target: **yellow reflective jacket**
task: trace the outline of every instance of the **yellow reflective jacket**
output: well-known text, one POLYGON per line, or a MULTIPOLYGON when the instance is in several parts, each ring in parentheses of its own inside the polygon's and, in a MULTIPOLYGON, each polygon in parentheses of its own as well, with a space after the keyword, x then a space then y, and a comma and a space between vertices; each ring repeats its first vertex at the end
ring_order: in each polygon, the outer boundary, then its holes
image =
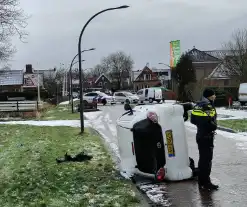
POLYGON ((208 134, 214 132, 217 128, 217 115, 215 107, 213 107, 211 103, 206 99, 198 103, 193 109, 191 113, 191 123, 197 126, 197 129, 198 133, 204 134, 208 134))

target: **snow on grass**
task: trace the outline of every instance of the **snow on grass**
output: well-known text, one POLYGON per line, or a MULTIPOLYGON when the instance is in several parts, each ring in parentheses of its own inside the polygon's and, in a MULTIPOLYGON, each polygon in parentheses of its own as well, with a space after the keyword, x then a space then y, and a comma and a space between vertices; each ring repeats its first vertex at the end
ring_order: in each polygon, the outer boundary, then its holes
POLYGON ((100 138, 86 131, 83 136, 79 135, 79 129, 68 127, 42 127, 15 125, 0 125, 0 144, 4 146, 0 148, 1 155, 0 158, 0 200, 1 206, 69 206, 139 206, 139 201, 136 196, 131 183, 119 178, 113 164, 110 156, 104 148, 100 138), (93 160, 79 163, 67 163, 57 164, 55 158, 64 156, 65 151, 72 155, 83 152, 93 155, 93 160))
MULTIPOLYGON (((31 121, 14 121, 4 122, 0 122, 0 124, 20 125, 25 125, 42 126, 65 126, 76 127, 80 127, 80 120, 59 120, 41 121, 35 121, 29 120, 31 121)), ((84 120, 85 127, 89 127, 92 125, 86 120, 84 120)))
POLYGON ((217 108, 217 114, 218 114, 222 116, 226 116, 225 118, 221 118, 221 120, 234 119, 246 119, 247 117, 247 111, 240 110, 236 109, 229 109, 221 107, 222 108, 217 108))
POLYGON ((79 113, 76 112, 74 113, 71 112, 71 107, 65 106, 56 106, 58 107, 54 107, 47 111, 42 113, 41 116, 41 120, 51 120, 50 116, 54 120, 79 120, 79 113))
MULTIPOLYGON (((69 105, 70 103, 70 101, 66 101, 59 103, 59 105, 69 105)), ((78 100, 80 99, 76 98, 72 100, 75 102, 76 101, 80 101, 78 100)))

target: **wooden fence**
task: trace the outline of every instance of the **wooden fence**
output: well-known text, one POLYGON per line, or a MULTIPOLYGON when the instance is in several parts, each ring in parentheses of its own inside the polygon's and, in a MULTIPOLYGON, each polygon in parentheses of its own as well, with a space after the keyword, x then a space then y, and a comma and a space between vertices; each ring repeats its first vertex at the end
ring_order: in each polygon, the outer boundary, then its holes
POLYGON ((43 108, 43 102, 33 101, 3 101, 5 102, 0 102, 0 112, 24 112, 37 111, 43 108))

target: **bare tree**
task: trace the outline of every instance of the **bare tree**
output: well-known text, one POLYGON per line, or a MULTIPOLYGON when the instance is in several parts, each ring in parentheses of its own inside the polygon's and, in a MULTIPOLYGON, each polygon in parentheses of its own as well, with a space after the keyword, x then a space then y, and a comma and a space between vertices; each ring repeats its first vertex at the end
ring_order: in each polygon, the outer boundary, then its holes
POLYGON ((0 32, 0 60, 5 61, 7 61, 11 55, 15 52, 15 48, 11 45, 11 41, 10 38, 15 35, 18 35, 20 40, 24 41, 27 34, 28 33, 24 30, 27 25, 26 21, 28 17, 24 14, 24 12, 19 6, 19 0, 0 0, 0 25, 1 23, 0 32))
POLYGON ((111 54, 103 59, 102 62, 103 68, 107 69, 107 72, 110 77, 112 81, 116 83, 118 89, 122 88, 123 86, 124 81, 128 78, 130 78, 131 74, 130 74, 132 70, 134 62, 132 58, 128 55, 121 51, 119 51, 111 54))
POLYGON ((61 91, 63 83, 65 71, 64 69, 59 69, 54 72, 52 71, 44 77, 44 88, 47 90, 49 97, 55 96, 55 95, 57 92, 57 90, 61 91))
POLYGON ((101 64, 97 64, 92 70, 88 71, 87 70, 87 74, 88 76, 97 77, 105 73, 107 73, 107 68, 105 68, 105 66, 101 64))
POLYGON ((229 69, 228 73, 230 73, 228 75, 234 76, 238 75, 240 79, 241 82, 247 82, 247 29, 238 29, 233 33, 232 38, 230 41, 224 44, 224 47, 227 51, 223 60, 223 65, 224 63, 225 67, 229 69))

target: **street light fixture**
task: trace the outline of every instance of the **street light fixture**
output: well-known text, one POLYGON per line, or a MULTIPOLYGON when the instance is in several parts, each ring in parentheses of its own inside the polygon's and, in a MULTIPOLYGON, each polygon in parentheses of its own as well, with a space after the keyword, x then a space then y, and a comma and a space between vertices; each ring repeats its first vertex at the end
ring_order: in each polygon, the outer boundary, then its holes
POLYGON ((82 71, 81 58, 82 60, 81 53, 81 43, 82 37, 86 28, 91 21, 97 16, 105 12, 113 10, 124 9, 130 7, 126 5, 123 5, 123 6, 111 8, 105 9, 97 13, 90 18, 86 23, 82 29, 79 37, 78 46, 78 50, 79 68, 79 73, 80 91, 80 115, 81 129, 81 133, 84 133, 84 118, 83 111, 84 113, 83 98, 83 93, 82 76, 82 71))

